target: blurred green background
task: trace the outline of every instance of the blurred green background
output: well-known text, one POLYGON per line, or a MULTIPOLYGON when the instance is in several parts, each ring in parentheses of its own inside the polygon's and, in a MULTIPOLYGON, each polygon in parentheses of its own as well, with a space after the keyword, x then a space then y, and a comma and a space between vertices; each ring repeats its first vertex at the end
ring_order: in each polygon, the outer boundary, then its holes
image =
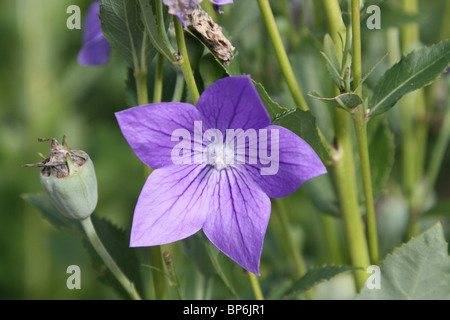
MULTIPOLYGON (((60 140, 66 134, 70 148, 85 150, 91 157, 95 165, 99 186, 99 202, 95 214, 108 219, 125 230, 129 230, 137 197, 144 182, 143 167, 124 139, 115 120, 114 113, 128 107, 125 82, 128 73, 125 63, 114 51, 108 64, 96 67, 80 66, 77 62, 77 54, 81 44, 81 30, 70 30, 66 28, 67 6, 77 4, 85 12, 91 1, 57 0, 7 0, 0 2, 0 299, 117 299, 117 295, 108 288, 95 281, 88 256, 78 239, 57 230, 41 218, 37 210, 20 198, 23 193, 41 192, 37 168, 22 168, 23 164, 41 161, 36 152, 48 155, 49 143, 38 143, 37 138, 53 137, 60 140), (82 290, 68 290, 66 286, 66 268, 73 264, 80 266, 82 273, 82 290)), ((263 84, 273 97, 286 105, 292 104, 281 81, 272 50, 261 21, 255 0, 235 0, 235 5, 224 8, 225 14, 219 18, 239 52, 241 70, 263 84)), ((312 206, 304 192, 300 190, 286 199, 289 210, 302 206, 303 215, 293 217, 295 233, 300 239, 309 238, 306 253, 315 262, 327 262, 322 256, 326 244, 319 231, 321 224, 317 210, 312 206)), ((402 197, 386 197, 379 204, 379 211, 388 217, 379 219, 382 247, 385 253, 402 242, 398 231, 405 227, 405 204, 402 197)), ((442 10, 445 0, 421 1, 421 28, 423 41, 429 45, 437 41, 442 21, 442 10)), ((381 31, 364 31, 365 69, 372 66, 386 52, 384 26, 395 26, 400 23, 394 13, 388 11, 381 31)), ((450 195, 450 154, 448 150, 438 183, 437 197, 445 199, 450 195)), ((285 1, 272 1, 281 31, 286 39, 290 38, 287 24, 291 21, 281 5, 285 1)), ((266 261, 276 261, 281 256, 269 233, 263 252, 262 265, 266 261)), ((323 21, 314 24, 306 14, 299 22, 313 28, 316 35, 323 35, 324 28, 323 21)), ((387 66, 378 68, 369 81, 376 80, 387 66)), ((267 291, 272 282, 269 278, 263 285, 267 291)), ((436 133, 431 131, 429 140, 432 145, 436 133)), ((185 262, 187 271, 193 266, 185 262)), ((283 263, 278 261, 277 266, 283 268, 283 263)), ((308 48, 302 54, 308 55, 308 48)))
POLYGON ((125 87, 126 67, 121 58, 113 54, 109 63, 103 66, 93 67, 80 66, 77 62, 77 54, 81 44, 81 30, 69 30, 66 26, 66 8, 73 4, 79 5, 83 15, 91 1, 43 0, 0 1, 0 12, 0 167, 0 298, 5 299, 112 298, 116 297, 110 290, 94 281, 90 271, 90 263, 85 251, 78 239, 58 231, 41 218, 37 210, 20 198, 22 193, 41 192, 38 175, 39 170, 34 168, 23 168, 22 164, 39 162, 38 151, 48 156, 49 144, 37 142, 38 137, 53 137, 59 140, 66 134, 70 148, 84 150, 90 155, 94 162, 99 183, 99 203, 95 214, 106 217, 118 225, 127 227, 131 223, 133 208, 143 182, 142 168, 139 161, 124 140, 116 123, 114 113, 127 107, 125 87), (72 264, 79 265, 82 271, 82 290, 69 291, 66 287, 66 268, 72 264))

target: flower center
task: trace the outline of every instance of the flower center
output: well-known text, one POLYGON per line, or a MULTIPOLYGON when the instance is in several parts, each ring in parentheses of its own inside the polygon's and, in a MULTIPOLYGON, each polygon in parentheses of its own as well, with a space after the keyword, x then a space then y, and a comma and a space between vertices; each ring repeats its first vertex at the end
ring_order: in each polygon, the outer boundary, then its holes
POLYGON ((206 162, 217 170, 219 171, 225 169, 227 169, 230 165, 234 163, 234 151, 232 147, 225 143, 221 142, 213 142, 206 147, 206 162))

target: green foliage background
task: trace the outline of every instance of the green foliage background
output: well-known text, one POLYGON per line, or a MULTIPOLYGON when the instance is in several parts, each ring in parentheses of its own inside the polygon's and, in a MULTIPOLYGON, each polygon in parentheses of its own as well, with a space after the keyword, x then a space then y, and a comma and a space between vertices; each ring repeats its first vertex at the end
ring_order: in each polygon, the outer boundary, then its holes
MULTIPOLYGON (((114 51, 108 65, 96 67, 79 66, 76 59, 81 42, 81 30, 67 30, 66 23, 68 5, 77 4, 85 12, 91 1, 57 0, 0 1, 0 299, 116 299, 120 296, 96 280, 98 270, 92 270, 89 258, 83 245, 75 236, 57 230, 41 217, 37 210, 21 198, 21 194, 41 191, 37 169, 23 168, 22 164, 40 161, 37 152, 47 153, 48 145, 36 142, 38 137, 53 137, 60 139, 67 134, 69 146, 86 151, 95 164, 99 186, 99 202, 95 215, 108 219, 128 234, 137 197, 144 182, 143 167, 122 136, 113 114, 130 106, 126 90, 127 67, 125 61, 114 51), (68 290, 66 286, 66 268, 73 264, 80 266, 82 273, 82 290, 68 290)), ((237 50, 241 71, 252 75, 252 79, 263 84, 269 95, 283 106, 292 107, 293 103, 283 82, 255 0, 235 0, 235 5, 223 7, 225 14, 218 17, 218 22, 224 27, 237 50)), ((281 31, 287 43, 289 38, 296 45, 288 48, 289 55, 305 94, 319 90, 322 96, 332 97, 332 81, 318 52, 316 36, 322 37, 325 32, 325 19, 313 22, 310 16, 300 16, 299 23, 311 27, 314 33, 302 36, 289 34, 290 15, 283 10, 282 1, 271 1, 281 31)), ((339 225, 340 221, 330 216, 322 216, 309 195, 318 191, 306 186, 287 198, 286 202, 295 236, 303 246, 308 263, 319 265, 337 261, 345 264, 347 257, 330 257, 329 247, 323 234, 323 227, 328 219, 339 225)), ((410 20, 420 23, 422 40, 426 45, 438 42, 445 0, 420 1, 420 15, 412 19, 396 11, 395 0, 389 0, 390 5, 382 8, 382 29, 370 31, 363 27, 363 51, 364 71, 368 71, 387 51, 385 38, 388 27, 397 27, 410 20)), ((399 190, 399 163, 395 162, 394 169, 377 202, 379 233, 382 257, 401 244, 407 218, 406 205, 399 190)), ((291 267, 273 234, 280 232, 277 223, 271 221, 262 256, 262 272, 261 285, 269 298, 282 291, 291 267)), ((194 290, 203 279, 195 272, 195 264, 181 247, 168 245, 164 248, 172 250, 176 268, 187 296, 191 298, 199 297, 194 290)), ((450 193, 450 151, 448 148, 436 188, 436 199, 449 199, 450 193)), ((307 95, 307 101, 327 136, 331 136, 328 107, 307 95)), ((424 221, 423 228, 427 228, 440 218, 449 239, 449 205, 442 210, 424 221)), ((346 297, 347 281, 345 277, 328 289, 328 298, 346 297)), ((232 296, 220 279, 214 275, 214 298, 225 298, 232 296)), ((386 59, 368 79, 368 84, 373 85, 390 65, 386 59)), ((390 125, 394 135, 394 142, 398 141, 398 116, 394 109, 390 114, 390 125)), ((252 298, 249 286, 238 283, 236 285, 244 298, 252 298)), ((241 277, 242 270, 231 265, 233 276, 241 277)), ((431 131, 428 144, 433 145, 437 132, 431 131)), ((337 245, 344 246, 343 235, 337 235, 343 241, 337 245)), ((322 195, 328 196, 322 188, 322 195)))

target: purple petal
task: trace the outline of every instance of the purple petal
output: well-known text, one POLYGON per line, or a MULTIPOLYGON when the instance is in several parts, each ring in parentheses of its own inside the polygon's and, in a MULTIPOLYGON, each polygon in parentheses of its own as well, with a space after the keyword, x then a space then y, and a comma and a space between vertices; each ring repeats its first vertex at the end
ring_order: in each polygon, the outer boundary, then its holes
POLYGON ((185 238, 199 231, 203 225, 206 215, 209 211, 211 192, 212 170, 210 166, 200 165, 173 165, 161 169, 157 169, 152 172, 142 190, 137 203, 134 214, 131 233, 130 246, 134 247, 160 245, 177 241, 185 238))
MULTIPOLYGON (((319 157, 311 147, 302 139, 287 129, 282 127, 270 125, 268 129, 267 139, 259 137, 258 151, 259 158, 258 164, 243 166, 256 182, 269 197, 276 198, 287 196, 296 190, 305 182, 320 175, 327 173, 326 169, 319 157), (278 141, 274 138, 275 144, 272 143, 272 136, 278 131, 278 141), (266 145, 269 152, 265 153, 266 145), (262 157, 261 151, 265 151, 262 157), (260 163, 264 160, 264 164, 260 163)), ((255 144, 249 148, 256 147, 255 144)))
POLYGON ((101 28, 101 23, 99 18, 100 8, 100 1, 96 1, 90 5, 85 17, 85 23, 83 29, 83 45, 78 55, 78 63, 85 65, 98 65, 105 64, 109 59, 110 47, 107 41, 103 36, 101 28))
POLYGON ((211 204, 209 210, 203 229, 204 233, 214 245, 230 258, 247 270, 255 274, 259 274, 259 265, 263 244, 265 234, 270 216, 271 205, 268 197, 256 184, 252 179, 248 179, 236 168, 229 170, 214 171, 215 174, 211 176, 210 183, 214 184, 211 194, 211 204))
POLYGON ((186 28, 186 24, 188 20, 188 15, 190 15, 202 0, 163 0, 164 4, 169 7, 169 14, 176 16, 180 21, 182 24, 184 28, 186 28))
POLYGON ((233 0, 210 0, 210 2, 216 5, 223 5, 233 3, 233 0))
POLYGON ((123 134, 126 139, 140 160, 150 167, 157 169, 174 163, 172 157, 172 151, 181 141, 172 141, 172 135, 176 129, 186 130, 194 140, 195 136, 194 129, 194 122, 201 119, 195 107, 189 104, 172 102, 174 103, 161 103, 136 107, 119 112, 115 114, 123 134))
POLYGON ((270 118, 256 90, 248 76, 232 76, 217 81, 205 90, 198 101, 197 106, 203 120, 203 124, 206 129, 212 128, 221 130, 224 135, 226 134, 226 129, 243 129, 244 131, 251 128, 255 129, 264 128, 270 125, 270 118))
POLYGON ((233 3, 233 0, 210 0, 213 5, 214 10, 219 13, 222 14, 223 14, 223 11, 221 9, 221 5, 227 4, 229 3, 233 3))

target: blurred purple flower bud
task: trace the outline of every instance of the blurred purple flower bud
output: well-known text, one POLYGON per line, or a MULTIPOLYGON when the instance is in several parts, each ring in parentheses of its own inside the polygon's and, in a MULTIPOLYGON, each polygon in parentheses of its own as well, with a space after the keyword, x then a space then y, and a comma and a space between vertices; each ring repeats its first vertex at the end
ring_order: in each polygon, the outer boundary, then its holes
POLYGON ((78 62, 83 65, 90 65, 92 66, 105 64, 109 59, 110 47, 107 41, 104 37, 101 28, 101 22, 99 18, 100 6, 101 1, 95 1, 89 7, 85 17, 85 22, 83 28, 83 40, 82 38, 83 45, 78 55, 78 62))

